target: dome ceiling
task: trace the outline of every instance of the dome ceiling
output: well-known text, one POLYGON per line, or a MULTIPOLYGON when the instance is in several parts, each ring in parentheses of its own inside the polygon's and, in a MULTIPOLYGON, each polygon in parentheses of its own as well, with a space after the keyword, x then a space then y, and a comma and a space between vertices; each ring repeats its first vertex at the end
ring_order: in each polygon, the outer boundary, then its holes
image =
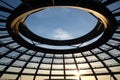
POLYGON ((105 80, 103 79, 110 80, 120 80, 120 5, 120 1, 118 0, 60 0, 14 0, 13 2, 9 0, 0 0, 0 80, 8 79, 19 80, 77 80, 105 80), (84 26, 89 25, 94 27, 90 27, 89 31, 84 33, 84 35, 75 37, 71 36, 74 30, 79 32, 81 28, 80 32, 81 32, 88 28, 80 27, 73 27, 77 25, 79 26, 83 24, 84 22, 84 26), (44 29, 48 34, 44 37, 33 32, 32 29, 37 32, 37 27, 34 26, 43 26, 39 28, 41 33, 44 29), (54 33, 56 28, 56 35, 58 39, 45 37, 52 34, 52 29, 54 33), (37 20, 39 24, 41 22, 41 25, 34 25, 37 20), (33 28, 30 29, 30 25, 28 24, 32 24, 33 28), (40 13, 38 18, 37 13, 40 13), (40 20, 41 18, 41 21, 38 21, 37 18, 40 20), (71 34, 68 34, 70 30, 71 34), (63 24, 61 24, 63 20, 63 24), (57 25, 58 28, 55 27, 57 25), (65 33, 66 27, 67 29, 65 33), (78 17, 73 17, 76 16, 78 17), (94 22, 94 26, 93 25, 94 22))

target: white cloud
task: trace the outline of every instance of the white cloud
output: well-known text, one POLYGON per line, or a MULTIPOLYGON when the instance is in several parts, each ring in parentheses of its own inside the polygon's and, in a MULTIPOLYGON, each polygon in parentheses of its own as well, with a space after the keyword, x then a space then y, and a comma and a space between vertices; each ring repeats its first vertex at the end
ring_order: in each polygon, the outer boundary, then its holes
POLYGON ((73 39, 73 36, 69 33, 59 28, 54 30, 52 35, 54 39, 61 40, 69 39, 73 39))

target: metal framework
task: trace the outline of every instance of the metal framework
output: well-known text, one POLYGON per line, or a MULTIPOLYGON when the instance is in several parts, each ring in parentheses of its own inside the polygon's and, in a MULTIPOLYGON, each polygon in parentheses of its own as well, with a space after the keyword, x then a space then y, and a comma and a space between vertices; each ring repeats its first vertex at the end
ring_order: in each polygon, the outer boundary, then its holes
POLYGON ((42 80, 84 80, 84 77, 91 77, 91 79, 96 80, 101 80, 100 76, 105 76, 104 78, 116 80, 120 80, 120 6, 115 4, 120 4, 120 0, 15 0, 18 5, 13 5, 9 2, 6 0, 0 0, 0 80, 3 79, 13 79, 17 80, 22 79, 23 76, 27 76, 29 80, 42 80), (27 25, 26 27, 25 21, 31 14, 45 9, 50 7, 59 7, 78 8, 87 12, 95 17, 98 21, 94 29, 87 34, 77 38, 68 40, 53 40, 41 37, 35 34, 31 31, 29 29, 27 25), (58 49, 56 48, 52 49, 47 47, 39 46, 46 44, 44 45, 55 46, 69 46, 69 48, 67 49, 58 49), (97 39, 96 41, 91 43, 92 44, 85 45, 81 44, 86 43, 93 39, 97 39), (28 41, 24 38, 26 38, 31 41, 28 41), (76 77, 76 74, 80 74, 78 75, 76 77), (84 73, 81 72, 83 71, 84 73), (9 77, 12 76, 14 77, 9 77))

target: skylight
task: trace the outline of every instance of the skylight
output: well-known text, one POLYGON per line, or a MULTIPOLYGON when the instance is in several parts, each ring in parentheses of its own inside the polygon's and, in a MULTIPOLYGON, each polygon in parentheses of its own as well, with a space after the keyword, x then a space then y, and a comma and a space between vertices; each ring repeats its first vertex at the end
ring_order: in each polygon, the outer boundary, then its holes
POLYGON ((42 37, 50 39, 59 40, 64 40, 77 38, 82 36, 86 34, 92 30, 95 26, 97 23, 97 19, 87 12, 84 11, 79 9, 73 8, 66 8, 58 7, 54 7, 52 8, 48 8, 37 12, 30 15, 29 16, 26 20, 26 24, 31 31, 36 34, 42 37))

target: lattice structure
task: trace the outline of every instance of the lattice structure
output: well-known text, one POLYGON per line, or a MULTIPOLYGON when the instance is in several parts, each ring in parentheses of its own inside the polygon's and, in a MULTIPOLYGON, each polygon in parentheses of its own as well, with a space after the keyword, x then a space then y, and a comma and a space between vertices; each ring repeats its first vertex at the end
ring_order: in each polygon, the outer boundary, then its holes
POLYGON ((120 4, 119 6, 120 2, 119 0, 12 0, 10 3, 10 0, 0 0, 0 76, 0 80, 4 79, 25 80, 89 80, 87 79, 96 80, 120 80, 120 4), (81 37, 75 39, 69 40, 54 40, 43 38, 39 36, 38 36, 28 29, 29 26, 28 26, 24 23, 28 16, 35 12, 43 10, 50 7, 56 7, 58 6, 74 8, 78 8, 83 10, 87 12, 96 17, 98 21, 97 24, 93 30, 87 34, 81 37), (56 49, 55 46, 58 46, 63 47, 67 46, 67 49, 56 49), (48 47, 40 46, 43 45, 54 46, 54 48, 52 49, 48 47), (85 43, 91 43, 86 45, 81 45, 85 43), (95 41, 91 42, 92 39, 95 39, 95 41), (12 4, 15 3, 14 5, 12 4))

